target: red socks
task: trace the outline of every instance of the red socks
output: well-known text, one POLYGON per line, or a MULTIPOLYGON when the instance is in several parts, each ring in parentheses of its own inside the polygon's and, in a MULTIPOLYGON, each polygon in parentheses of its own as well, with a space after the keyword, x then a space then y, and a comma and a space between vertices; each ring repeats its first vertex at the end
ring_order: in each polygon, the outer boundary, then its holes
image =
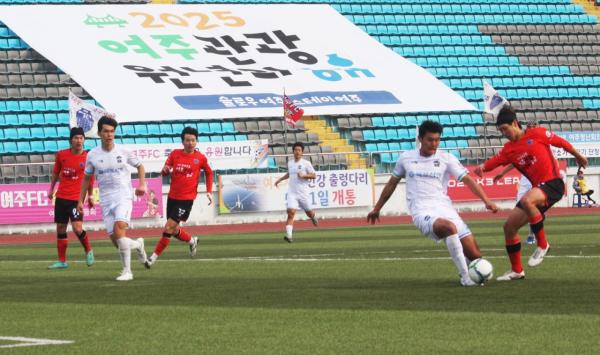
POLYGON ((191 239, 192 238, 190 234, 189 234, 182 228, 180 228, 178 234, 175 235, 175 237, 182 241, 187 242, 189 242, 191 239))
POLYGON ((155 248, 154 253, 159 256, 169 244, 171 240, 171 235, 167 233, 163 233, 163 235, 156 245, 155 248))
POLYGON ((57 234, 57 240, 58 260, 61 262, 66 262, 66 252, 68 244, 67 234, 65 233, 59 233, 61 234, 57 234))
POLYGON ((531 229, 535 235, 537 242, 539 248, 546 249, 548 245, 543 225, 544 219, 544 215, 540 214, 533 217, 529 218, 529 222, 531 229))
POLYGON ((515 235, 512 240, 505 240, 505 244, 508 255, 510 260, 512 271, 519 273, 523 271, 523 268, 521 258, 521 245, 519 235, 515 235))
POLYGON ((92 249, 90 244, 89 239, 85 230, 83 230, 81 234, 77 235, 76 233, 76 235, 78 238, 86 253, 90 252, 91 250, 92 249))

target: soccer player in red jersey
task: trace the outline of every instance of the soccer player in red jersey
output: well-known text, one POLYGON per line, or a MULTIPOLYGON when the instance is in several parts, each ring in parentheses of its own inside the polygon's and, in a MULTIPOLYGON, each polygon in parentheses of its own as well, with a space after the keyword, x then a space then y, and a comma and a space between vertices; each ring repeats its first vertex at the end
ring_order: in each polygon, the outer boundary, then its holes
MULTIPOLYGON (((89 240, 83 227, 83 214, 77 211, 77 204, 83 179, 87 152, 82 149, 85 140, 83 128, 73 127, 70 131, 70 148, 58 151, 56 156, 47 197, 52 199, 56 183, 60 181, 55 200, 54 221, 56 223, 57 239, 58 261, 47 268, 50 269, 65 269, 69 267, 66 261, 66 252, 68 244, 67 233, 67 227, 70 219, 73 231, 81 243, 86 253, 86 265, 91 266, 94 262, 94 256, 89 240)), ((93 208, 94 204, 92 193, 93 188, 91 183, 87 193, 88 205, 93 208)))
POLYGON ((191 127, 185 127, 181 134, 183 149, 177 149, 171 152, 161 172, 165 176, 171 174, 171 181, 167 204, 167 219, 162 236, 156 245, 153 254, 146 260, 145 267, 150 268, 169 244, 172 236, 184 242, 188 243, 191 257, 195 257, 198 241, 198 237, 192 237, 189 233, 179 226, 180 222, 185 222, 189 217, 197 191, 201 170, 204 171, 206 182, 206 196, 210 205, 212 201, 213 172, 209 165, 206 157, 200 152, 195 150, 197 143, 198 131, 191 127))
POLYGON ((496 279, 500 281, 523 279, 525 275, 521 261, 521 245, 518 230, 528 222, 536 238, 538 246, 528 261, 529 267, 535 267, 541 263, 549 248, 543 226, 544 214, 548 209, 562 198, 565 190, 565 186, 559 170, 558 163, 552 153, 550 146, 559 147, 574 156, 580 166, 585 168, 588 164, 587 158, 582 155, 567 141, 542 127, 531 128, 523 131, 514 111, 511 107, 505 107, 498 114, 496 125, 503 136, 509 140, 497 155, 489 159, 474 170, 477 175, 482 176, 483 172, 490 171, 497 167, 511 164, 532 182, 532 187, 520 200, 511 212, 504 225, 505 243, 512 269, 496 279))

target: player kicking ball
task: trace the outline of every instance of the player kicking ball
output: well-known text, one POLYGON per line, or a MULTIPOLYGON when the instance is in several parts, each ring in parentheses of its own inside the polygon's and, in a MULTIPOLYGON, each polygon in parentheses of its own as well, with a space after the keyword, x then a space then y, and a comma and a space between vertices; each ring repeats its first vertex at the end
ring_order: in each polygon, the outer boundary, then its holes
POLYGON ((287 219, 285 229, 286 233, 283 239, 289 243, 293 243, 293 227, 296 210, 301 207, 310 219, 315 227, 319 225, 314 212, 310 207, 308 196, 309 180, 315 179, 316 173, 310 161, 306 160, 302 158, 304 149, 304 145, 297 141, 293 146, 293 159, 288 161, 288 173, 278 179, 275 183, 275 187, 284 180, 289 179, 288 191, 286 197, 287 219))
POLYGON ((504 225, 505 246, 511 263, 511 269, 496 279, 500 281, 511 281, 525 278, 525 274, 521 260, 521 244, 518 232, 521 227, 528 223, 535 236, 537 243, 537 248, 528 260, 528 265, 532 268, 541 264, 550 247, 546 239, 543 223, 545 218, 544 213, 563 197, 565 186, 557 162, 552 153, 550 146, 559 147, 574 156, 580 166, 585 168, 588 164, 587 158, 582 155, 567 141, 542 127, 529 128, 524 132, 513 109, 509 106, 503 108, 499 113, 496 120, 496 125, 501 133, 508 141, 497 155, 489 159, 475 169, 475 173, 480 176, 485 172, 490 171, 499 166, 505 166, 511 164, 518 170, 531 182, 533 187, 524 195, 510 213, 504 225))
POLYGON ((139 159, 130 152, 114 142, 117 121, 113 117, 103 116, 97 123, 98 131, 101 141, 101 145, 92 149, 88 154, 85 169, 84 179, 81 188, 77 209, 81 214, 83 210, 83 201, 93 173, 98 183, 103 218, 107 232, 114 245, 118 248, 120 258, 123 268, 121 273, 115 280, 120 281, 128 281, 133 279, 131 268, 131 249, 136 249, 139 260, 142 264, 146 262, 146 254, 144 250, 144 240, 140 238, 133 240, 125 235, 130 222, 130 218, 133 206, 133 194, 131 182, 131 176, 128 166, 136 167, 139 178, 139 185, 135 190, 135 195, 142 196, 146 193, 145 170, 139 159))
POLYGON ((374 208, 367 216, 367 221, 373 224, 379 220, 380 211, 393 194, 401 178, 406 178, 406 201, 415 226, 426 236, 437 242, 444 240, 454 263, 459 272, 461 286, 476 286, 479 285, 470 279, 468 271, 468 259, 473 260, 481 258, 481 252, 471 231, 455 210, 447 193, 448 180, 451 175, 463 183, 477 196, 484 202, 487 209, 497 213, 497 206, 490 200, 482 189, 473 178, 468 175, 468 170, 450 153, 438 150, 443 129, 442 125, 436 122, 428 120, 419 125, 418 139, 422 146, 418 149, 407 151, 400 155, 390 178, 383 190, 374 208))
POLYGON ((171 180, 167 203, 167 220, 161 237, 156 245, 153 253, 144 264, 148 270, 156 262, 173 237, 188 244, 191 257, 195 257, 199 238, 192 236, 180 226, 180 222, 185 222, 189 217, 197 191, 201 170, 204 171, 206 183, 206 196, 210 205, 212 200, 213 173, 205 155, 196 150, 198 131, 191 127, 185 127, 181 134, 183 149, 175 149, 169 155, 161 172, 163 176, 171 175, 171 180))

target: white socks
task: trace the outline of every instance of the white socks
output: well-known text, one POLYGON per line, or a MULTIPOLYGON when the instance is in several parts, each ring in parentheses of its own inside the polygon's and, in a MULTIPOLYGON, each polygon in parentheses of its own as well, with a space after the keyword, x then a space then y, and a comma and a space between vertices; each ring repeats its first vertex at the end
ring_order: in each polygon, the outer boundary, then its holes
POLYGON ((132 242, 137 245, 137 243, 126 237, 121 238, 117 239, 117 243, 120 257, 123 267, 123 271, 131 273, 131 250, 132 242))
POLYGON ((286 234, 287 238, 292 239, 293 229, 293 225, 286 225, 286 234))
POLYGON ((460 274, 462 279, 469 278, 468 273, 468 268, 464 254, 462 245, 456 233, 445 238, 445 240, 448 250, 453 261, 460 274))

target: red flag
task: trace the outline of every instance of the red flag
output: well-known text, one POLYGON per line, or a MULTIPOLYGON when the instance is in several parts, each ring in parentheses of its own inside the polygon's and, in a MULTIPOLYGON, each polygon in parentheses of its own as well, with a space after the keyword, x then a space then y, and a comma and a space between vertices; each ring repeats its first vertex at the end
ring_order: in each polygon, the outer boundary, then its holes
POLYGON ((295 105, 292 101, 288 96, 284 94, 283 99, 284 111, 284 115, 285 121, 295 127, 295 123, 301 119, 304 113, 303 109, 295 105))

